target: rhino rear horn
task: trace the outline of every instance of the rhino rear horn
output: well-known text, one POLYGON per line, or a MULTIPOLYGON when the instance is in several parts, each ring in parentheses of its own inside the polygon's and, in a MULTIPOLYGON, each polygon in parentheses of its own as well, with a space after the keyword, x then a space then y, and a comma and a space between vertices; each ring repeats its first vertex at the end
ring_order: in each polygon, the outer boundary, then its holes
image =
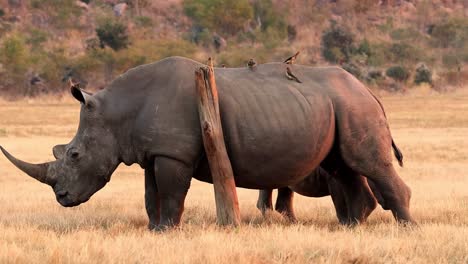
POLYGON ((22 161, 18 159, 13 156, 2 147, 0 145, 0 149, 10 162, 11 162, 18 168, 33 178, 41 182, 49 185, 52 186, 56 183, 53 177, 50 177, 48 171, 53 162, 44 163, 40 164, 33 164, 22 161))
POLYGON ((64 156, 67 144, 61 144, 53 147, 53 154, 56 159, 60 159, 64 156))

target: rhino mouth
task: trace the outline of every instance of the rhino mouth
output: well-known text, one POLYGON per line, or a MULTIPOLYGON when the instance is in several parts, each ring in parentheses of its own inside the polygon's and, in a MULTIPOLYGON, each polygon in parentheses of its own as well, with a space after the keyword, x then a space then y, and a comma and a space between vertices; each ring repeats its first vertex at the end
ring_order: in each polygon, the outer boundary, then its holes
POLYGON ((56 199, 58 203, 64 207, 72 207, 77 206, 89 200, 89 198, 84 200, 80 200, 75 198, 73 195, 68 192, 64 190, 57 190, 59 191, 55 191, 56 199))

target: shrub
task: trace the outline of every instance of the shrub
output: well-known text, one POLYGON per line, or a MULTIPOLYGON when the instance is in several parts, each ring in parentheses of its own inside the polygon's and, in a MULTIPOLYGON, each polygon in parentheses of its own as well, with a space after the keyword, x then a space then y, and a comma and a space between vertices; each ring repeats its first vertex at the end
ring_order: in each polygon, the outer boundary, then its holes
POLYGON ((414 62, 423 59, 423 56, 421 51, 417 49, 413 46, 407 43, 394 43, 390 46, 389 51, 392 56, 392 62, 400 63, 405 62, 414 62))
POLYGON ((450 54, 444 54, 442 58, 443 65, 447 68, 449 69, 453 69, 458 68, 461 66, 461 62, 459 57, 458 54, 448 53, 450 54))
MULTIPOLYGON (((128 0, 124 1, 119 1, 121 2, 125 2, 130 6, 128 7, 134 8, 138 7, 139 9, 148 7, 151 4, 152 0, 128 0)), ((138 15, 139 13, 140 15, 140 10, 136 10, 138 15)))
POLYGON ((322 54, 326 60, 327 60, 334 63, 338 63, 346 61, 347 59, 346 55, 344 54, 343 53, 341 49, 337 47, 332 47, 324 50, 322 50, 322 54))
POLYGON ((382 71, 378 70, 370 70, 368 74, 369 78, 374 79, 380 79, 384 76, 383 75, 382 71))
POLYGON ((333 26, 322 34, 321 44, 322 54, 326 60, 335 63, 348 60, 353 50, 354 39, 352 34, 344 28, 335 25, 331 25, 333 26))
POLYGON ((422 37, 419 31, 416 30, 412 28, 398 28, 400 29, 393 30, 390 34, 390 35, 392 39, 400 41, 405 40, 410 40, 417 39, 422 37))
POLYGON ((45 42, 46 42, 49 36, 49 34, 45 31, 39 29, 35 29, 35 28, 30 31, 29 35, 26 40, 26 43, 32 46, 33 50, 35 48, 40 48, 40 45, 45 42))
POLYGON ((146 16, 137 16, 134 18, 137 25, 143 27, 151 27, 153 24, 153 22, 151 18, 146 16))
POLYGON ((99 85, 105 85, 118 75, 126 71, 131 68, 147 63, 159 60, 166 57, 176 55, 188 57, 193 57, 197 50, 197 46, 187 41, 179 40, 172 40, 158 39, 157 41, 153 39, 135 39, 134 43, 126 49, 121 49, 117 51, 107 47, 103 48, 91 48, 87 50, 86 54, 75 58, 66 65, 72 68, 77 75, 93 82, 94 86, 99 85))
POLYGON ((64 69, 71 61, 63 48, 59 48, 46 52, 39 52, 34 55, 34 59, 35 63, 34 67, 36 72, 47 82, 47 92, 58 92, 63 86, 61 80, 64 73, 64 69))
POLYGON ((464 49, 461 52, 460 50, 461 56, 461 60, 466 63, 468 63, 468 45, 466 45, 464 49))
POLYGON ((25 70, 27 66, 28 50, 23 37, 18 34, 13 34, 2 41, 0 48, 0 61, 9 69, 13 72, 18 73, 25 70))
POLYGON ((468 41, 468 19, 454 18, 446 21, 439 24, 434 25, 431 31, 431 35, 434 41, 436 46, 439 46, 444 48, 451 47, 461 47, 465 45, 466 41, 468 41))
POLYGON ((390 51, 389 52, 390 46, 386 43, 382 42, 380 43, 369 43, 369 48, 370 54, 368 55, 368 59, 367 61, 370 66, 381 66, 393 60, 393 57, 390 51))
POLYGON ((262 63, 266 61, 270 58, 272 51, 264 47, 256 47, 254 48, 250 47, 240 46, 238 47, 228 47, 226 50, 222 51, 216 59, 216 65, 220 65, 224 64, 228 67, 245 67, 249 59, 252 58, 258 63, 262 63))
POLYGON ((260 19, 262 32, 266 32, 269 31, 271 35, 273 32, 280 38, 284 39, 288 34, 288 27, 286 22, 284 18, 285 14, 281 14, 274 9, 273 2, 270 0, 256 0, 253 5, 254 15, 255 18, 260 19))
POLYGON ((153 46, 148 56, 148 50, 142 50, 142 56, 148 57, 148 61, 154 61, 159 60, 166 57, 172 56, 176 56, 193 57, 197 50, 197 47, 193 44, 189 42, 181 40, 165 40, 151 41, 147 42, 147 45, 151 45, 153 46))
POLYGON ((362 71, 360 67, 353 63, 345 63, 342 67, 342 68, 356 77, 356 78, 360 79, 364 76, 363 75, 362 71))
POLYGON ((109 47, 116 51, 122 49, 126 48, 129 44, 129 38, 127 32, 126 26, 118 21, 114 21, 111 19, 105 19, 103 23, 96 28, 96 32, 101 44, 109 47))
POLYGON ((193 42, 199 45, 201 45, 205 47, 209 47, 212 43, 213 39, 212 38, 212 33, 206 28, 205 28, 198 26, 193 26, 191 30, 189 38, 191 42, 193 42))
POLYGON ((281 32, 275 29, 270 27, 265 32, 261 32, 258 37, 265 47, 265 48, 269 49, 273 49, 280 45, 283 40, 285 39, 285 35, 284 32, 281 32))
POLYGON ((376 1, 372 0, 357 0, 359 1, 355 1, 353 8, 355 12, 360 13, 365 13, 372 9, 372 7, 376 5, 376 1))
POLYGON ((184 0, 183 5, 186 15, 193 19, 196 24, 214 31, 224 32, 233 35, 240 31, 243 27, 246 21, 252 19, 253 15, 253 9, 248 0, 184 0))
POLYGON ((46 12, 51 21, 51 25, 56 28, 63 29, 71 27, 75 27, 79 24, 77 18, 82 14, 82 9, 76 5, 74 0, 31 0, 30 4, 32 8, 40 9, 46 12))
POLYGON ((367 82, 376 82, 383 79, 383 72, 381 70, 377 69, 371 69, 370 71, 369 69, 366 79, 367 82))
POLYGON ((424 64, 421 64, 421 65, 417 67, 415 73, 414 82, 417 84, 425 83, 432 84, 432 73, 430 69, 424 64))
POLYGON ((288 41, 291 42, 295 40, 297 36, 297 32, 296 27, 292 25, 288 25, 287 28, 288 41))
POLYGON ((371 57, 371 46, 368 40, 366 39, 364 39, 359 45, 357 49, 357 52, 361 54, 363 54, 369 57, 370 55, 371 57))
POLYGON ((458 86, 462 85, 463 81, 462 83, 463 78, 462 74, 463 73, 456 70, 448 70, 450 71, 443 72, 438 75, 443 79, 445 83, 450 85, 453 86, 458 86))
POLYGON ((402 82, 406 81, 409 77, 409 73, 407 69, 401 66, 391 66, 393 67, 389 67, 386 71, 386 75, 391 78, 398 82, 402 82))
POLYGON ((377 27, 382 33, 386 33, 390 32, 393 28, 394 24, 394 19, 391 15, 387 17, 385 23, 377 25, 377 27))

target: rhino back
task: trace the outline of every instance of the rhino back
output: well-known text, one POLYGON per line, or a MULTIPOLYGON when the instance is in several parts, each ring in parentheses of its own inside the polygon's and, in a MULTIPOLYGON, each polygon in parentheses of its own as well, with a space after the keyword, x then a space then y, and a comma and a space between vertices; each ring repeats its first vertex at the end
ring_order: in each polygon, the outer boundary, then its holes
MULTIPOLYGON (((332 104, 322 84, 312 79, 305 78, 301 84, 286 79, 284 64, 266 64, 257 66, 253 71, 247 68, 215 69, 223 128, 227 149, 233 168, 237 186, 251 188, 274 188, 293 184, 301 180, 313 170, 323 159, 331 147, 334 131, 334 117, 332 104)), ((178 58, 171 58, 153 64, 137 67, 116 80, 109 89, 107 96, 113 101, 112 112, 120 112, 118 120, 124 119, 135 120, 127 123, 131 132, 130 140, 121 139, 129 150, 127 163, 138 162, 144 166, 144 161, 156 155, 163 155, 180 160, 194 167, 203 155, 203 151, 197 107, 197 101, 194 77, 194 70, 202 64, 186 59, 178 58)), ((206 159, 201 159, 196 176, 207 181, 210 177, 206 159)), ((306 77, 315 68, 294 66, 293 71, 297 71, 306 77)))
POLYGON ((318 165, 328 152, 332 140, 330 137, 333 132, 333 112, 330 101, 322 90, 317 90, 307 96, 300 90, 302 86, 308 86, 312 90, 316 84, 310 83, 304 83, 300 84, 286 79, 283 64, 260 65, 253 71, 246 68, 219 70, 216 77, 220 100, 220 108, 227 147, 236 176, 236 185, 241 186, 253 186, 259 183, 270 186, 278 186, 286 183, 293 183, 302 178, 318 165))

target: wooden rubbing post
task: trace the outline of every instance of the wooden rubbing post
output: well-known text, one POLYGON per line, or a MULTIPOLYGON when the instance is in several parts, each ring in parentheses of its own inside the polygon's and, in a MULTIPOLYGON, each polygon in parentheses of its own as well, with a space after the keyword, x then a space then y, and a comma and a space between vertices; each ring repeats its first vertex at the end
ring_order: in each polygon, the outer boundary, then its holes
POLYGON ((210 65, 207 67, 201 67, 195 71, 195 76, 198 98, 198 107, 203 141, 213 180, 215 196, 217 217, 217 223, 220 225, 229 225, 238 226, 240 223, 240 215, 235 183, 231 164, 226 150, 220 118, 218 96, 213 67, 210 59, 210 65))

